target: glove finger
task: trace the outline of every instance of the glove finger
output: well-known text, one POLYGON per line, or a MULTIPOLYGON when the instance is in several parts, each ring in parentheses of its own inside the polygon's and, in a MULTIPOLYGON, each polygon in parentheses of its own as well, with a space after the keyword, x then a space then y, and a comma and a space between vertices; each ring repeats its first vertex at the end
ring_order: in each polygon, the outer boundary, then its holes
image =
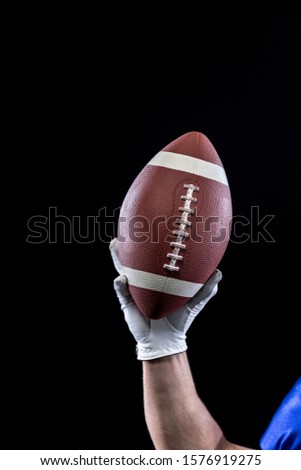
MULTIPOLYGON (((184 332, 186 323, 190 313, 188 309, 184 306, 179 308, 167 316, 166 319, 175 330, 182 332, 184 332)), ((165 320, 163 319, 165 318, 161 319, 162 320, 165 320)), ((157 320, 155 321, 161 321, 157 320)))
POLYGON ((192 312, 197 313, 201 310, 212 297, 217 293, 219 281, 222 279, 222 274, 220 270, 216 269, 209 279, 204 285, 187 304, 187 306, 192 312))
POLYGON ((109 247, 111 255, 115 268, 116 269, 118 273, 122 275, 124 272, 123 268, 119 260, 118 253, 118 243, 117 238, 114 238, 110 243, 109 247))

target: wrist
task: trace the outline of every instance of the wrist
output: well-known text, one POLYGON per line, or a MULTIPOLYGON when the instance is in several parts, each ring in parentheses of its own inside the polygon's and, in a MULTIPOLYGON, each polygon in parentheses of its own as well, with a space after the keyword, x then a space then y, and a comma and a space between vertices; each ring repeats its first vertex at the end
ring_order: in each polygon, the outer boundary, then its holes
POLYGON ((184 339, 173 344, 172 343, 168 344, 168 343, 163 346, 153 347, 149 347, 141 343, 137 343, 136 351, 138 360, 147 361, 151 361, 157 359, 174 356, 184 352, 187 350, 187 345, 184 339))

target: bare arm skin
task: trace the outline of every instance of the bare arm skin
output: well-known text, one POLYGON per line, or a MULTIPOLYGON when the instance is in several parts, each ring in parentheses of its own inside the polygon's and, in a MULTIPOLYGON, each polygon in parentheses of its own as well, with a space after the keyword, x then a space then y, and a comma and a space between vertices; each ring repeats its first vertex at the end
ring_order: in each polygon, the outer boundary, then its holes
POLYGON ((123 311, 125 320, 136 341, 137 359, 143 361, 144 407, 147 426, 155 448, 164 450, 175 449, 206 449, 247 449, 231 443, 225 438, 222 431, 198 396, 195 387, 186 353, 187 348, 186 339, 186 334, 191 324, 203 309, 209 300, 217 293, 218 284, 222 277, 222 273, 217 269, 198 292, 190 299, 188 303, 172 313, 168 317, 155 320, 148 319, 142 315, 129 292, 128 281, 118 257, 118 239, 113 239, 110 244, 110 249, 114 265, 120 275, 114 281, 114 288, 123 311))
POLYGON ((198 396, 195 387, 186 353, 184 352, 179 354, 143 362, 144 406, 146 421, 154 446, 157 450, 184 449, 213 449, 225 450, 230 449, 237 450, 246 448, 233 444, 226 440, 220 428, 198 396))

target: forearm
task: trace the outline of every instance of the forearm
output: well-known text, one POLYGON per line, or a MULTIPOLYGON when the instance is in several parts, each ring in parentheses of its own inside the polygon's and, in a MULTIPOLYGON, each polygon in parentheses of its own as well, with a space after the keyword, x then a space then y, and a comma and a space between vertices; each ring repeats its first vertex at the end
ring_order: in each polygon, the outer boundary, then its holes
MULTIPOLYGON (((186 353, 180 352, 187 350, 186 339, 186 333, 192 322, 217 291, 217 285, 221 278, 220 270, 216 270, 206 283, 187 304, 169 315, 167 319, 163 317, 157 320, 151 320, 142 315, 132 298, 128 289, 126 277, 122 274, 114 280, 114 287, 124 313, 125 320, 137 343, 137 358, 143 362, 144 390, 144 404, 146 420, 150 434, 156 449, 233 449, 242 448, 229 443, 224 437, 220 428, 197 395, 187 358, 186 353)), ((114 263, 118 272, 123 273, 123 268, 119 261, 115 240, 110 245, 114 263)))
POLYGON ((143 362, 144 398, 145 417, 150 434, 156 449, 208 449, 227 448, 227 443, 220 428, 208 411, 198 396, 195 388, 186 353, 181 353, 156 360, 143 362))

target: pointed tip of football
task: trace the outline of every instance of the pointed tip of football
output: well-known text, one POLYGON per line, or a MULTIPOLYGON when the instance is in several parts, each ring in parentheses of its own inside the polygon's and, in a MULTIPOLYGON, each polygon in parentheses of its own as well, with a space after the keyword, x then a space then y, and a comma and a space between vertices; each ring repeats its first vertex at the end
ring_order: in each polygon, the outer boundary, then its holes
POLYGON ((224 254, 229 240, 232 216, 231 195, 224 168, 214 147, 208 138, 200 132, 192 131, 182 135, 167 145, 155 155, 143 169, 133 182, 123 202, 120 212, 118 229, 120 262, 128 279, 129 288, 135 302, 143 315, 149 318, 156 319, 166 316, 188 301, 208 279, 218 265, 224 254))
POLYGON ((209 162, 215 164, 222 166, 222 164, 217 152, 213 145, 206 135, 200 132, 196 131, 191 131, 184 134, 171 142, 161 150, 168 152, 171 152, 185 155, 201 159, 209 162))

